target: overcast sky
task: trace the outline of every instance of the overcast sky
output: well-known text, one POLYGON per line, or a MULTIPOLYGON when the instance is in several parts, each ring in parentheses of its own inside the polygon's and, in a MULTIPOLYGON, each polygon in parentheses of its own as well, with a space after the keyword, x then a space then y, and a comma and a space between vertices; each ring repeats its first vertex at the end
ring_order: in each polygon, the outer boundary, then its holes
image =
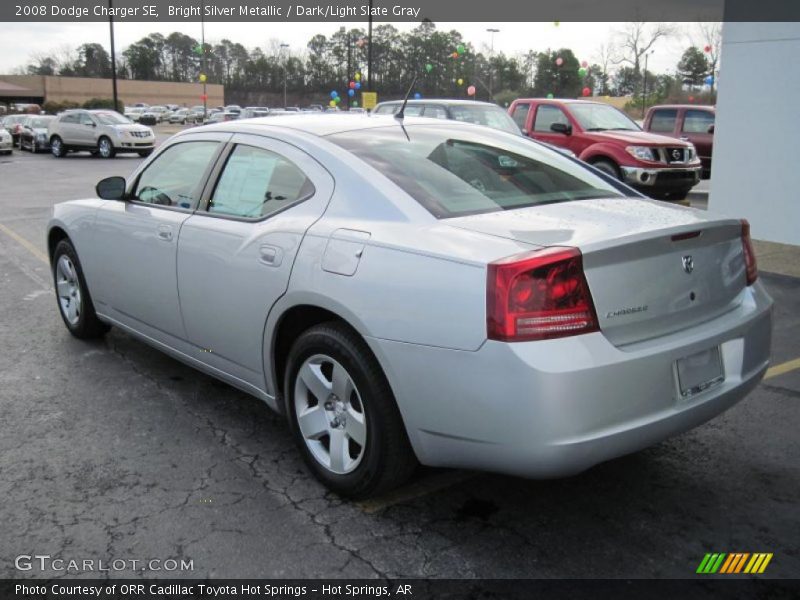
MULTIPOLYGON (((494 49, 513 56, 531 50, 566 47, 572 49, 580 60, 595 61, 600 44, 607 43, 624 24, 620 23, 561 23, 557 26, 553 23, 454 23, 437 23, 437 28, 444 30, 456 29, 462 33, 465 39, 479 49, 490 42, 489 27, 502 30, 494 37, 494 49)), ((107 23, 2 23, 0 27, 0 73, 9 73, 16 68, 27 64, 31 54, 45 52, 67 46, 75 47, 86 42, 97 42, 108 48, 109 40, 109 28, 107 23)), ((227 37, 248 47, 268 47, 271 39, 289 43, 294 51, 302 52, 311 36, 319 32, 329 35, 342 26, 351 27, 366 26, 365 22, 353 23, 206 23, 206 41, 215 42, 227 37)), ((675 35, 670 39, 658 41, 647 68, 654 72, 672 72, 682 52, 689 44, 690 37, 694 36, 698 45, 706 42, 698 39, 693 24, 677 23, 675 35)), ((200 23, 177 22, 173 23, 115 23, 116 44, 119 51, 131 43, 153 32, 169 33, 179 31, 200 39, 200 23)), ((416 27, 415 23, 394 23, 401 32, 416 27)))

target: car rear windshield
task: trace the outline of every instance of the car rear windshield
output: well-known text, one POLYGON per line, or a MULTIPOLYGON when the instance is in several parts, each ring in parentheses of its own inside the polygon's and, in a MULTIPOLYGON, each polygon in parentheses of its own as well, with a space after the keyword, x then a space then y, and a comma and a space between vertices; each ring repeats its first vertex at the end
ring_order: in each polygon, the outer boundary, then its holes
POLYGON ((101 124, 106 125, 110 125, 127 124, 131 122, 129 119, 115 112, 104 112, 100 113, 95 113, 95 117, 101 124))
POLYGON ((619 110, 609 105, 597 103, 573 103, 569 105, 569 109, 580 124, 583 129, 587 131, 622 130, 637 131, 642 130, 636 123, 619 110))
POLYGON ((520 134, 520 129, 506 111, 498 106, 480 106, 457 105, 450 107, 450 111, 454 120, 472 123, 490 127, 511 133, 520 134))
POLYGON ((514 209, 544 204, 595 198, 623 197, 614 187, 580 163, 519 136, 476 128, 409 125, 404 128, 399 126, 330 135, 328 139, 355 155, 391 180, 438 218, 444 218, 514 209))

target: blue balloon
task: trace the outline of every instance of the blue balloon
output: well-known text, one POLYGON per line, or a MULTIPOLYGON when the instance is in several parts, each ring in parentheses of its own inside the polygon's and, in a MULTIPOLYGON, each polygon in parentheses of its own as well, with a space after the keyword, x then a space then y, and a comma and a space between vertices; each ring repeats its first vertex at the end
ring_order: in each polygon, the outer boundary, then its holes
POLYGON ((355 89, 361 89, 361 84, 360 82, 356 82, 355 85, 355 89))
POLYGON ((421 93, 417 92, 414 95, 414 99, 421 99, 422 97, 421 93))
POLYGON ((705 83, 708 85, 709 85, 713 84, 714 80, 714 78, 712 75, 708 75, 705 79, 705 83))
POLYGON ((353 89, 349 89, 348 91, 348 95, 349 97, 353 97, 355 94, 355 90, 353 89))
POLYGON ((334 98, 338 97, 338 92, 334 90, 335 91, 331 91, 330 96, 332 99, 336 99, 334 98))

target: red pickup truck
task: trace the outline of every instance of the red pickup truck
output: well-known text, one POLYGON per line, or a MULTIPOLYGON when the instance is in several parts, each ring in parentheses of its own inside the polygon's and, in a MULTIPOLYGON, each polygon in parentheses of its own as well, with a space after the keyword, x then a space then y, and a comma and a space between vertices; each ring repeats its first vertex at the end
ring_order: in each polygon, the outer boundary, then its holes
POLYGON ((649 108, 643 124, 644 130, 654 133, 681 139, 690 142, 695 146, 702 164, 702 179, 710 178, 713 149, 713 144, 715 117, 715 106, 691 105, 660 105, 649 108))
POLYGON ((509 113, 525 134, 537 140, 569 149, 581 159, 606 173, 619 179, 651 197, 660 199, 681 200, 687 196, 691 188, 700 181, 701 164, 694 146, 686 141, 645 132, 632 120, 616 108, 600 102, 562 99, 516 99, 509 108, 509 113))

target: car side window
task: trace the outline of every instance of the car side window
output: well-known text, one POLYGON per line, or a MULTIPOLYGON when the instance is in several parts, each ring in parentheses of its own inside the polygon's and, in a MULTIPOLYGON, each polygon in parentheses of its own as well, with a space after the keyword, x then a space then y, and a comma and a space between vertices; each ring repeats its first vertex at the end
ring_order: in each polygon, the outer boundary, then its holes
POLYGON ((690 133, 708 133, 709 126, 714 125, 715 117, 713 112, 701 110, 692 110, 690 109, 685 112, 683 128, 683 132, 690 133))
POLYGON ((530 111, 530 104, 526 103, 520 103, 515 105, 512 115, 513 119, 520 129, 523 129, 527 127, 527 123, 528 115, 530 111))
POLYGON ((79 117, 81 126, 82 125, 92 125, 94 122, 92 118, 89 114, 83 113, 81 113, 79 117))
POLYGON ((428 105, 424 107, 423 116, 427 117, 431 117, 441 119, 448 119, 447 111, 444 107, 436 105, 428 105))
POLYGON ((677 109, 659 109, 653 111, 649 130, 653 132, 672 133, 674 130, 677 117, 677 109))
POLYGON ((534 130, 538 132, 551 132, 551 124, 558 123, 569 124, 569 121, 561 109, 555 106, 549 105, 541 105, 537 108, 534 126, 534 130))
POLYGON ((61 123, 70 124, 75 124, 79 122, 79 116, 80 115, 72 113, 74 114, 68 114, 62 117, 60 120, 61 123))
POLYGON ((208 141, 189 141, 175 144, 165 150, 149 164, 138 180, 132 200, 149 204, 173 207, 191 210, 197 206, 203 183, 203 175, 218 148, 218 142, 208 141))
POLYGON ((399 105, 394 105, 388 104, 390 105, 386 105, 380 106, 375 110, 375 114, 392 114, 396 113, 399 108, 399 105))
POLYGON ((314 192, 313 184, 295 164, 275 153, 264 149, 243 145, 237 145, 229 156, 212 196, 207 209, 209 213, 245 218, 260 219, 278 211, 300 200, 310 197, 314 192))

